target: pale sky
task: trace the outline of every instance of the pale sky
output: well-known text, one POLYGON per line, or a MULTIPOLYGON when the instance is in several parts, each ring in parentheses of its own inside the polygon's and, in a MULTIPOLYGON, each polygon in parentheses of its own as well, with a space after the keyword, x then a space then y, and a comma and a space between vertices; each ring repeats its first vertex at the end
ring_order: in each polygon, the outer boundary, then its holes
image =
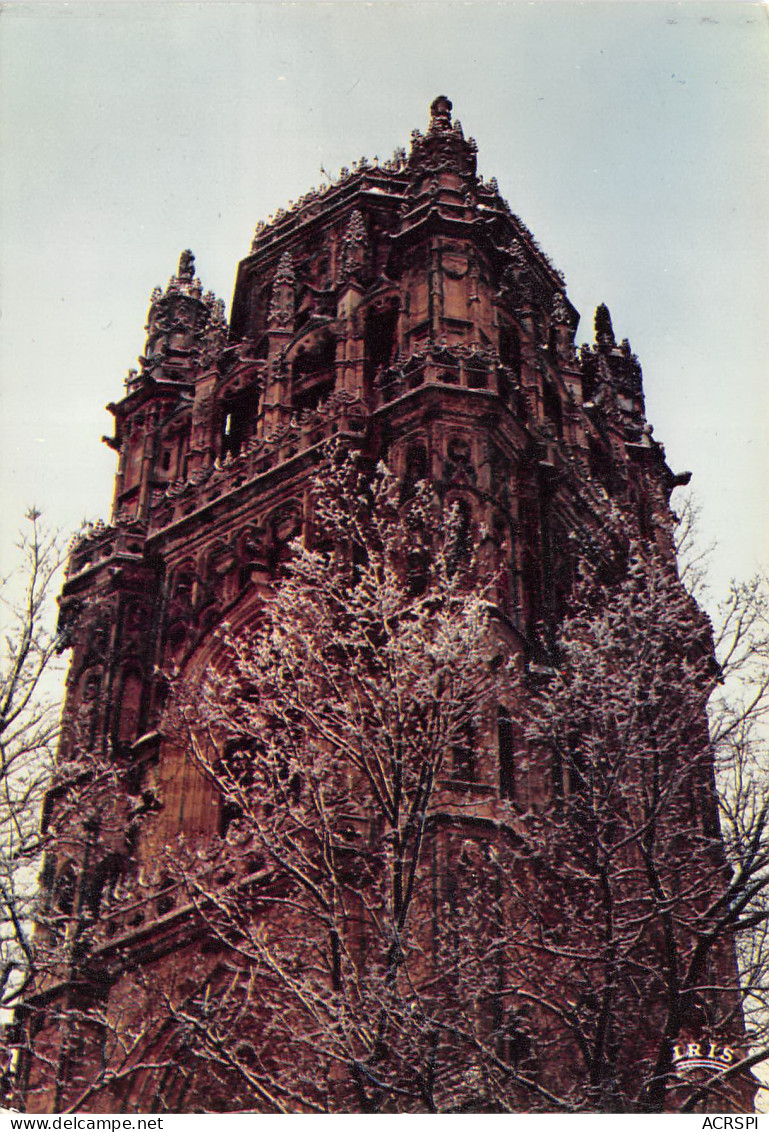
POLYGON ((0 14, 0 207, 2 318, 0 349, 0 570, 26 506, 34 501, 54 524, 72 530, 83 517, 108 519, 116 457, 98 440, 112 429, 103 405, 122 396, 125 373, 142 351, 149 292, 174 272, 180 250, 192 247, 202 283, 230 303, 238 260, 248 253, 255 223, 296 197, 362 155, 385 158, 427 124, 429 103, 439 92, 449 96, 466 132, 478 141, 480 172, 498 179, 500 190, 565 276, 569 295, 582 317, 576 340, 591 340, 594 308, 607 302, 618 338, 628 337, 643 366, 648 415, 675 471, 689 469, 704 512, 704 538, 719 538, 714 581, 748 575, 768 560, 769 402, 767 294, 769 289, 769 29, 765 7, 744 2, 519 3, 341 3, 80 3, 5 3, 0 14))

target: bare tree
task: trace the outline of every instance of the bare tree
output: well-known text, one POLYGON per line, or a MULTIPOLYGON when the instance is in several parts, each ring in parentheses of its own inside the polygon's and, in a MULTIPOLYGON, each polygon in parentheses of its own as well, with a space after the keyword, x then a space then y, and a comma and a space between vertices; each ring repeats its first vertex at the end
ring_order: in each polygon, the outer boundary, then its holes
POLYGON ((55 685, 49 678, 56 647, 52 606, 57 575, 64 557, 60 539, 42 525, 39 511, 31 509, 17 545, 18 563, 14 571, 3 580, 1 600, 5 630, 0 675, 0 904, 0 1006, 8 1010, 23 994, 35 966, 31 939, 32 911, 36 893, 36 873, 41 860, 42 846, 39 832, 42 798, 52 772, 53 750, 57 734, 59 710, 55 685))
POLYGON ((554 759, 553 781, 563 783, 563 801, 549 813, 562 853, 550 879, 568 891, 583 891, 584 905, 592 909, 590 944, 580 943, 580 927, 568 918, 557 926, 548 980, 536 994, 541 1009, 559 1016, 580 1050, 597 1109, 661 1110, 669 1096, 680 1110, 717 1097, 724 1108, 739 1102, 739 1093, 729 1093, 740 1073, 767 1054, 767 1028, 753 1025, 741 1039, 744 1012, 766 974, 765 954, 750 978, 738 980, 734 941, 744 937, 753 951, 765 924, 769 863, 769 840, 765 835, 766 801, 754 791, 732 801, 732 826, 719 821, 706 707, 721 672, 714 662, 708 622, 681 587, 670 565, 646 554, 635 553, 627 577, 597 604, 591 600, 569 616, 561 632, 559 663, 541 694, 529 701, 529 739, 554 759), (677 1075, 674 1061, 682 1043, 730 1049, 722 1071, 713 1068, 709 1090, 677 1075))
MULTIPOLYGON (((65 946, 79 946, 74 983, 89 994, 69 1000, 66 1052, 52 1062, 62 1106, 72 1111, 101 1105, 177 1111, 657 1111, 750 1106, 754 1087, 746 1071, 767 1053, 765 952, 769 848, 752 723, 761 719, 764 606, 757 590, 737 590, 718 666, 709 622, 681 584, 671 559, 630 540, 616 501, 574 593, 547 665, 525 658, 494 606, 494 578, 483 588, 483 532, 469 532, 458 509, 446 514, 425 485, 406 493, 381 466, 372 476, 351 462, 330 463, 314 487, 310 528, 250 629, 222 627, 215 664, 193 681, 177 676, 165 729, 209 781, 218 804, 220 837, 157 846, 163 890, 125 886, 119 915, 157 916, 181 957, 175 970, 153 963, 115 966, 109 996, 92 994, 109 969, 103 923, 88 920, 81 903, 65 946), (720 681, 753 668, 741 707, 718 706, 720 681), (719 808, 713 769, 736 775, 719 808)), ((86 822, 110 776, 100 765, 84 775, 77 821, 86 822)), ((108 787, 106 821, 121 824, 108 787)))
MULTIPOLYGON (((54 902, 43 914, 52 972, 58 952, 61 993, 56 999, 58 1040, 28 1048, 41 1076, 56 1085, 55 1109, 98 1108, 106 1091, 148 1108, 262 1108, 280 1111, 451 1107, 456 1092, 436 1075, 439 1036, 425 1023, 432 999, 446 996, 432 987, 431 948, 450 945, 441 927, 431 941, 428 877, 435 875, 436 835, 441 824, 482 826, 488 788, 476 782, 477 743, 495 716, 509 670, 487 590, 477 583, 473 546, 458 510, 445 517, 429 492, 418 487, 408 500, 384 467, 366 476, 351 462, 329 463, 314 501, 315 548, 295 545, 293 558, 253 633, 223 632, 218 665, 201 684, 177 682, 174 709, 177 738, 212 782, 220 798, 220 840, 164 845, 155 871, 164 877, 165 892, 123 884, 110 919, 89 917, 82 881, 63 914, 54 902), (191 944, 197 953, 192 975, 168 981, 148 966, 103 997, 105 928, 117 919, 124 924, 174 909, 177 950, 191 944)), ((58 805, 56 843, 81 862, 87 849, 88 823, 115 824, 117 809, 105 759, 74 744, 58 773, 66 779, 66 803, 58 805)), ((461 1081, 464 1070, 442 1058, 444 1074, 461 1081)), ((44 1023, 46 998, 32 1004, 44 1023)))
POLYGON ((425 1109, 444 1107, 444 1038, 431 1022, 432 999, 444 1000, 433 971, 431 913, 441 900, 429 891, 436 874, 436 823, 481 820, 486 793, 476 785, 476 746, 499 702, 508 669, 491 626, 489 595, 474 585, 473 553, 455 515, 444 519, 426 490, 401 507, 399 486, 382 467, 369 482, 349 464, 331 465, 315 498, 314 526, 323 542, 314 550, 299 545, 257 631, 224 638, 225 659, 201 688, 179 690, 177 704, 186 742, 223 797, 223 843, 201 867, 190 854, 175 853, 167 865, 225 949, 236 938, 233 955, 198 1000, 176 1010, 178 1020, 195 1031, 197 1053, 226 1080, 235 1076, 253 1103, 280 1110, 425 1109))
MULTIPOLYGON (((695 497, 689 492, 678 507, 679 522, 676 539, 680 577, 689 592, 710 612, 716 657, 719 665, 719 680, 708 706, 710 741, 718 793, 720 822, 727 858, 739 873, 746 855, 758 873, 758 847, 766 842, 769 790, 769 579, 761 572, 746 581, 732 581, 725 596, 715 600, 709 582, 710 557, 715 545, 703 546, 699 533, 700 510, 695 497)), ((765 889, 756 884, 753 899, 755 922, 750 930, 742 933, 737 943, 745 1017, 754 1055, 761 1060, 766 1059, 769 1028, 769 904, 765 889)), ((766 1080, 766 1067, 760 1076, 766 1080)))
MULTIPOLYGON (((110 798, 113 826, 122 822, 116 769, 108 759, 78 743, 79 722, 73 721, 74 757, 61 759, 61 681, 55 657, 64 643, 56 631, 55 591, 66 555, 60 534, 45 527, 36 508, 27 513, 28 526, 19 536, 16 567, 2 582, 4 649, 0 671, 0 764, 2 769, 0 807, 0 1009, 3 1013, 4 1099, 15 1107, 24 1103, 17 1086, 18 1053, 41 1016, 34 996, 78 973, 79 961, 90 943, 86 885, 81 885, 82 899, 75 901, 76 883, 73 871, 65 869, 58 877, 56 900, 52 901, 51 883, 58 853, 79 860, 86 866, 98 823, 102 834, 109 826, 110 798)), ((61 1016, 66 1031, 94 1025, 91 1017, 85 1022, 77 1004, 69 1001, 61 1016)))
POLYGON ((718 677, 707 620, 683 589, 669 561, 638 547, 613 585, 587 573, 561 631, 553 666, 545 671, 501 663, 504 650, 488 616, 488 600, 468 586, 451 526, 440 532, 426 494, 406 519, 386 477, 368 494, 346 469, 317 496, 317 525, 331 541, 324 551, 300 547, 255 633, 224 637, 220 672, 178 698, 185 740, 224 799, 223 842, 204 853, 175 851, 168 868, 226 954, 196 997, 167 1006, 179 1025, 195 1035, 196 1063, 206 1063, 209 1100, 237 1086, 255 1108, 382 1111, 521 1110, 661 1111, 666 1105, 745 1104, 752 1085, 733 1083, 757 1056, 731 1050, 744 1037, 742 1015, 758 984, 737 985, 733 940, 741 934, 753 941, 764 916, 767 846, 757 793, 739 810, 742 827, 726 836, 731 878, 719 826, 706 707, 718 677), (491 804, 470 764, 490 759, 498 706, 526 738, 525 787, 516 801, 491 804), (729 1059, 708 1088, 676 1073, 676 1043, 704 1040, 729 1059))

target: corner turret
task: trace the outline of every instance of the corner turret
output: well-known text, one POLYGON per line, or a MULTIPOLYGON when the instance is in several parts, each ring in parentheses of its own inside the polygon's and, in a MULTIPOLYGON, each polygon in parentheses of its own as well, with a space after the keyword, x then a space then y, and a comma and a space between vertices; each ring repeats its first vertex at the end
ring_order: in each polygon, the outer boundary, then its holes
POLYGON ((189 451, 191 404, 196 382, 211 369, 215 370, 225 347, 228 332, 223 303, 211 292, 205 292, 195 273, 195 257, 189 249, 180 254, 177 272, 171 276, 164 292, 159 286, 153 290, 147 319, 145 353, 139 358, 140 370, 129 370, 124 399, 106 406, 115 418, 115 436, 104 439, 120 454, 112 515, 115 520, 146 520, 155 490, 162 490, 185 470, 189 451))
POLYGON ((223 303, 210 292, 204 293, 200 279, 195 276, 195 257, 188 248, 181 253, 176 274, 171 276, 164 292, 158 286, 152 292, 146 328, 147 335, 144 355, 139 359, 142 369, 141 376, 160 380, 193 381, 202 361, 210 355, 209 340, 213 334, 220 346, 226 333, 223 303))

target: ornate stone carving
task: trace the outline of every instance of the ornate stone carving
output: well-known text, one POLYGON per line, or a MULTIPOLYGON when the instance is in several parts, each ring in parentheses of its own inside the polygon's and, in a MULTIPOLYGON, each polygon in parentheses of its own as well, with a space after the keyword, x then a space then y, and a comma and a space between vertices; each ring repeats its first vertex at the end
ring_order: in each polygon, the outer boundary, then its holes
MULTIPOLYGON (((404 500, 420 479, 432 480, 459 518, 455 562, 479 532, 478 581, 514 623, 523 657, 539 656, 537 636, 546 608, 544 516, 552 520, 554 566, 570 526, 591 525, 591 489, 586 470, 591 441, 601 440, 612 482, 623 468, 662 496, 666 481, 661 449, 642 426, 640 369, 627 341, 616 348, 608 314, 596 324, 598 347, 583 350, 582 381, 575 381, 564 328, 576 322, 559 275, 524 224, 499 197, 497 182, 476 175, 476 150, 443 95, 434 100, 426 133, 414 130, 409 156, 402 148, 388 161, 362 159, 289 205, 257 226, 251 251, 240 268, 230 328, 221 302, 202 290, 191 251, 184 251, 166 290, 152 291, 143 374, 129 374, 127 396, 113 408, 121 460, 113 529, 96 523, 76 545, 61 607, 76 654, 65 720, 71 727, 84 707, 83 744, 115 734, 121 762, 113 783, 118 794, 124 775, 147 813, 158 804, 140 782, 153 757, 160 759, 168 824, 137 833, 137 857, 149 862, 154 848, 168 849, 163 829, 189 831, 213 860, 219 849, 216 799, 195 787, 166 725, 158 680, 149 696, 149 674, 190 658, 189 677, 220 661, 213 636, 225 621, 256 624, 268 573, 280 568, 290 539, 303 529, 302 501, 318 465, 319 443, 334 436, 372 464, 385 456, 403 475, 404 500), (544 409, 540 377, 584 391, 584 403, 564 402, 567 429, 539 423, 544 409), (152 536, 145 555, 144 530, 134 521, 152 500, 152 536), (165 578, 161 617, 155 615, 154 577, 165 578), (647 451, 626 455, 630 437, 639 439, 647 451), (156 729, 157 740, 136 743, 140 730, 156 729), (558 351, 548 349, 547 331, 556 326, 558 351)), ((495 837, 510 794, 493 797, 500 782, 497 737, 477 734, 479 778, 471 793, 451 791, 450 809, 472 814, 475 840, 495 837)), ((156 937, 171 951, 165 969, 193 989, 218 957, 198 949, 185 912, 156 937)), ((120 939, 120 962, 128 994, 132 970, 142 969, 155 925, 139 939, 120 939)), ((440 851, 471 867, 477 844, 440 830, 440 851)), ((662 547, 671 530, 663 508, 649 522, 662 547)), ((404 554, 410 577, 426 576, 426 563, 404 554)), ((539 770, 531 778, 544 793, 549 778, 539 770)), ((136 1105, 121 1082, 120 1107, 136 1105)), ((528 780, 527 752, 521 747, 521 780, 528 780)), ((110 974, 94 954, 92 975, 110 974)), ((596 456, 594 475, 605 470, 596 456)))
POLYGON ((613 329, 611 317, 608 307, 602 303, 596 308, 594 324, 595 328, 595 339, 598 346, 604 348, 609 348, 615 345, 615 337, 613 329))
POLYGON ((453 108, 452 102, 444 95, 439 95, 432 103, 430 109, 430 118, 429 133, 451 131, 451 112, 453 108))
POLYGON ((443 465, 442 485, 446 487, 452 485, 475 485, 477 481, 477 473, 472 461, 472 452, 470 442, 464 437, 454 436, 449 439, 447 447, 447 455, 443 465))
POLYGON ((195 272, 195 257, 191 249, 187 249, 180 254, 177 274, 179 281, 192 282, 195 272))
POLYGON ((342 242, 342 278, 361 270, 364 264, 366 250, 368 243, 368 238, 362 215, 358 209, 353 209, 342 242))
POLYGON ((284 285, 294 285, 296 278, 293 262, 291 254, 287 251, 282 255, 277 268, 273 282, 273 286, 284 285))
POLYGON ((564 295, 560 291, 555 293, 551 308, 552 317, 555 323, 564 324, 569 324, 569 314, 564 295))
POLYGON ((292 258, 290 252, 285 252, 279 262, 274 279, 270 306, 267 320, 274 329, 287 329, 293 320, 295 308, 294 286, 296 277, 292 258))

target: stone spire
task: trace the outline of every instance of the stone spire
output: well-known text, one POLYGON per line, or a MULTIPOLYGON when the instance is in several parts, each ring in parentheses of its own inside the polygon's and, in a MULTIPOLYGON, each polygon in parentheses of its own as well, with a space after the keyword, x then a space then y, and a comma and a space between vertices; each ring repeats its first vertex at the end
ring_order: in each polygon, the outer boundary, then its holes
POLYGON ((595 340, 598 347, 609 348, 615 346, 616 342, 610 312, 607 306, 602 303, 596 308, 594 325, 595 331, 595 340))
POLYGON ((451 118, 451 112, 453 108, 452 102, 444 95, 439 95, 433 101, 430 108, 430 122, 428 133, 431 134, 438 132, 446 132, 450 131, 452 127, 451 118))
POLYGON ((181 252, 177 272, 177 277, 180 282, 187 282, 191 283, 195 275, 195 257, 193 253, 189 248, 181 252))
POLYGON ((433 100, 430 109, 430 121, 426 136, 416 129, 412 133, 412 142, 408 165, 411 172, 419 178, 423 176, 431 177, 450 168, 465 180, 471 180, 475 177, 477 148, 473 139, 465 139, 460 122, 451 120, 453 105, 448 96, 440 95, 433 100))
POLYGON ((218 350, 223 345, 226 334, 226 322, 222 304, 210 291, 203 295, 203 287, 195 272, 195 256, 190 249, 181 252, 176 273, 171 276, 164 292, 159 286, 152 291, 146 327, 147 336, 144 355, 141 360, 142 376, 162 377, 166 379, 191 379, 197 371, 202 349, 207 345, 207 357, 212 360, 214 342, 218 350))

